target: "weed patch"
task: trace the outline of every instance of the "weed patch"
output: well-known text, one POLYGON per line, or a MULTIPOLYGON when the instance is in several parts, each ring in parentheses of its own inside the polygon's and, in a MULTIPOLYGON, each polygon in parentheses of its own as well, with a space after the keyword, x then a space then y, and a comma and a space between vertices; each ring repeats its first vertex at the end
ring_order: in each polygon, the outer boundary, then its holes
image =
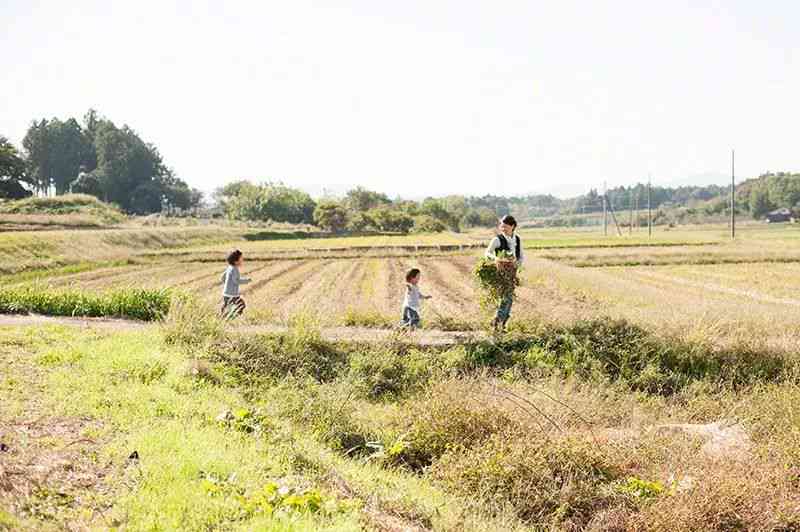
POLYGON ((469 448, 454 446, 432 467, 431 474, 434 479, 451 491, 477 501, 495 511, 510 506, 521 519, 531 523, 556 525, 569 529, 582 529, 596 512, 609 506, 616 498, 609 484, 616 478, 616 473, 596 447, 584 442, 566 439, 550 440, 539 438, 522 439, 497 432, 480 445, 469 448))
POLYGON ((57 316, 109 317, 129 318, 146 321, 161 319, 169 310, 172 294, 169 290, 138 289, 134 288, 113 290, 98 294, 94 294, 72 289, 53 289, 33 286, 12 288, 0 288, 0 313, 33 313, 57 316))

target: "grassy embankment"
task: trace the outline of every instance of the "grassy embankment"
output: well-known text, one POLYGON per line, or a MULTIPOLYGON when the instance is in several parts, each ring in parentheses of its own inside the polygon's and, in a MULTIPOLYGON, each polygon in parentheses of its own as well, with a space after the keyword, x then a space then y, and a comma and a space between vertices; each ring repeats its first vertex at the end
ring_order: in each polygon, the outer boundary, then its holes
POLYGON ((0 202, 0 231, 38 230, 59 228, 90 229, 105 228, 123 223, 127 218, 123 213, 113 206, 102 202, 93 196, 78 194, 68 194, 63 196, 51 197, 34 197, 13 201, 0 202))
POLYGON ((286 336, 249 336, 227 331, 200 307, 176 307, 164 329, 103 336, 50 327, 43 335, 14 329, 0 332, 0 349, 6 360, 0 382, 11 399, 2 405, 3 423, 14 431, 34 431, 21 421, 48 411, 42 425, 74 428, 58 434, 45 434, 12 445, 9 471, 20 473, 15 484, 0 482, 5 521, 16 526, 123 526, 129 529, 353 530, 363 528, 398 531, 413 526, 436 530, 788 530, 800 524, 798 404, 797 358, 736 345, 723 350, 690 340, 658 338, 627 322, 602 320, 560 326, 531 323, 508 339, 427 351, 397 342, 374 346, 323 343, 314 325, 298 317, 286 336), (750 437, 711 448, 703 437, 676 424, 716 422, 727 418, 739 423, 750 437), (76 453, 72 473, 52 473, 44 482, 23 464, 58 464, 58 453, 76 453), (18 490, 16 499, 7 497, 8 485, 18 490))
POLYGON ((70 266, 111 263, 158 259, 158 252, 194 245, 222 242, 241 244, 245 230, 215 227, 199 227, 195 228, 165 228, 159 229, 127 228, 91 231, 74 231, 64 230, 40 232, 27 231, 6 233, 0 233, 0 273, 9 274, 70 266), (154 257, 145 260, 141 255, 147 251, 155 253, 154 257))

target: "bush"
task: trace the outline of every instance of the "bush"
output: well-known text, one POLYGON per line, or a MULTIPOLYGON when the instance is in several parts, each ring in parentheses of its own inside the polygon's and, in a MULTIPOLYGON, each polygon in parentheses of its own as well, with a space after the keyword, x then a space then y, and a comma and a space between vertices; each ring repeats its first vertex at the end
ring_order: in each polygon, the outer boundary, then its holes
POLYGON ((346 355, 335 349, 334 345, 326 343, 315 337, 302 337, 293 331, 285 335, 265 334, 227 334, 213 341, 210 348, 212 354, 221 361, 239 368, 245 375, 276 380, 291 375, 298 377, 311 377, 320 382, 332 380, 346 363, 346 355))
POLYGON ((518 423, 502 408, 487 400, 487 396, 476 391, 477 385, 475 381, 454 379, 439 383, 427 391, 420 399, 408 402, 401 410, 403 418, 400 423, 405 442, 404 449, 396 454, 395 461, 416 470, 429 466, 452 448, 469 448, 486 440, 493 435, 502 432, 510 432, 521 429, 518 423))
POLYGON ((397 398, 410 391, 418 389, 425 385, 436 370, 436 355, 417 350, 404 352, 387 348, 379 352, 373 349, 364 349, 351 354, 349 376, 354 386, 360 390, 362 396, 371 399, 397 398))
POLYGON ((172 301, 172 292, 165 289, 143 289, 133 288, 113 290, 101 293, 89 293, 71 289, 51 289, 33 286, 17 288, 0 288, 0 313, 33 313, 57 316, 109 317, 129 318, 146 321, 158 320, 167 315, 172 301))
POLYGON ((420 215, 414 218, 414 222, 413 231, 420 233, 437 233, 446 231, 447 227, 443 222, 429 215, 420 215))
POLYGON ((596 511, 610 505, 615 497, 609 485, 616 475, 596 446, 589 443, 564 439, 549 441, 542 435, 533 435, 524 439, 499 433, 492 435, 480 445, 469 448, 453 447, 431 468, 431 476, 448 490, 488 506, 495 512, 511 507, 522 520, 537 524, 570 525, 563 528, 582 529, 596 511))
POLYGON ((666 497, 660 497, 629 520, 629 529, 637 530, 668 531, 678 530, 699 532, 712 531, 754 530, 765 531, 787 531, 800 529, 800 508, 797 503, 800 498, 796 474, 793 479, 784 469, 764 464, 755 468, 751 464, 717 463, 698 473, 692 489, 666 497))

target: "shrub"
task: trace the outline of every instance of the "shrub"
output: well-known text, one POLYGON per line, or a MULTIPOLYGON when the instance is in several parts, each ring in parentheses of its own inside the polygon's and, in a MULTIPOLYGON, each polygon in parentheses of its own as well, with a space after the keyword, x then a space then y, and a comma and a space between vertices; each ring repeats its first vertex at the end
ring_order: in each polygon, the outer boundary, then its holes
POLYGON ((316 338, 302 338, 292 333, 280 335, 270 334, 228 334, 212 341, 210 348, 213 355, 223 362, 234 366, 241 370, 244 375, 272 379, 280 379, 290 375, 301 377, 308 376, 322 382, 331 380, 346 363, 346 356, 331 345, 316 338))
POLYGON ((349 361, 350 367, 349 373, 351 381, 360 391, 360 395, 371 399, 398 398, 409 391, 418 389, 427 383, 431 376, 436 370, 436 356, 417 350, 411 350, 405 353, 390 348, 386 348, 378 352, 373 349, 364 349, 351 353, 349 361))
POLYGON ((420 233, 439 233, 447 230, 447 226, 439 220, 429 215, 421 215, 414 217, 414 221, 413 232, 420 233))
POLYGON ((505 367, 522 364, 528 371, 545 372, 549 366, 568 375, 575 375, 588 379, 605 379, 626 383, 631 389, 656 394, 671 394, 698 380, 706 380, 734 386, 745 386, 756 382, 777 380, 786 374, 788 363, 782 356, 741 346, 725 349, 715 349, 706 345, 675 338, 660 338, 640 327, 624 320, 598 318, 568 325, 541 328, 528 334, 512 335, 499 342, 479 342, 469 346, 470 360, 477 366, 505 367))
POLYGON ((797 478, 791 478, 784 469, 763 464, 754 468, 753 464, 715 463, 697 474, 691 488, 667 497, 659 497, 631 518, 628 529, 660 531, 666 532, 675 530, 696 531, 717 531, 748 530, 771 531, 800 529, 800 508, 796 502, 800 499, 797 478))
POLYGON ((71 289, 52 289, 35 286, 0 288, 0 313, 34 313, 58 316, 116 317, 150 321, 160 319, 168 313, 172 299, 172 292, 165 289, 142 289, 136 288, 118 289, 100 293, 89 293, 71 289))
POLYGON ((480 393, 477 382, 473 380, 450 379, 437 384, 431 388, 419 399, 407 402, 401 410, 403 418, 399 424, 404 434, 405 447, 395 455, 395 461, 416 470, 426 468, 452 448, 468 448, 481 443, 494 434, 505 431, 522 430, 518 423, 503 409, 488 399, 486 395, 480 393))
POLYGON ((455 447, 445 454, 431 469, 432 477, 450 491, 480 502, 496 512, 504 508, 512 508, 520 518, 531 523, 570 524, 566 528, 582 528, 599 509, 610 506, 615 497, 609 483, 617 476, 597 448, 589 443, 565 439, 549 441, 544 437, 536 436, 523 439, 499 433, 492 435, 480 445, 469 448, 455 447))

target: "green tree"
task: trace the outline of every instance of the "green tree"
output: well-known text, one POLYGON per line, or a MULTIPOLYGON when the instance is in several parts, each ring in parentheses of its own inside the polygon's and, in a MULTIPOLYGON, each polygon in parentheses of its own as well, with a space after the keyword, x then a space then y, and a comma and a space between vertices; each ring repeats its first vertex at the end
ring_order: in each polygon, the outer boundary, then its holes
POLYGON ((37 192, 46 193, 51 185, 51 179, 52 173, 50 167, 51 162, 50 151, 50 134, 47 120, 43 119, 38 122, 34 121, 29 128, 23 140, 23 146, 26 153, 27 169, 26 171, 32 185, 37 192))
POLYGON ((0 198, 13 199, 18 199, 26 197, 32 194, 22 185, 27 181, 25 170, 26 165, 24 160, 17 149, 7 138, 0 136, 0 198))
POLYGON ((354 212, 350 211, 348 214, 348 223, 347 230, 355 232, 361 232, 376 230, 376 224, 368 212, 354 212))
POLYGON ((94 156, 94 148, 78 122, 73 117, 65 121, 54 118, 50 121, 44 120, 32 123, 23 141, 23 145, 28 153, 29 172, 33 176, 39 191, 46 192, 52 185, 58 195, 68 192, 71 184, 78 176, 82 168, 91 163, 94 156))
POLYGON ((382 206, 368 211, 369 216, 374 221, 375 225, 380 231, 406 233, 414 226, 414 219, 406 213, 387 206, 382 206))
POLYGON ((326 201, 318 204, 315 209, 314 214, 314 221, 316 225, 324 230, 336 233, 342 232, 348 225, 348 212, 346 208, 338 202, 330 201, 326 201))
POLYGON ((344 200, 347 207, 355 211, 361 212, 365 212, 378 207, 391 204, 391 200, 384 194, 368 190, 362 187, 358 187, 347 192, 344 200))
POLYGON ((761 186, 752 188, 750 195, 749 201, 750 211, 754 219, 761 219, 769 212, 774 209, 774 205, 770 201, 768 191, 761 186))
POLYGON ((218 202, 223 208, 229 218, 244 220, 253 220, 295 223, 314 223, 314 211, 317 203, 305 192, 278 184, 266 183, 258 185, 245 181, 237 181, 217 190, 214 195, 218 202))
POLYGON ((446 231, 448 227, 439 220, 428 215, 423 214, 414 218, 413 232, 436 233, 446 231))

